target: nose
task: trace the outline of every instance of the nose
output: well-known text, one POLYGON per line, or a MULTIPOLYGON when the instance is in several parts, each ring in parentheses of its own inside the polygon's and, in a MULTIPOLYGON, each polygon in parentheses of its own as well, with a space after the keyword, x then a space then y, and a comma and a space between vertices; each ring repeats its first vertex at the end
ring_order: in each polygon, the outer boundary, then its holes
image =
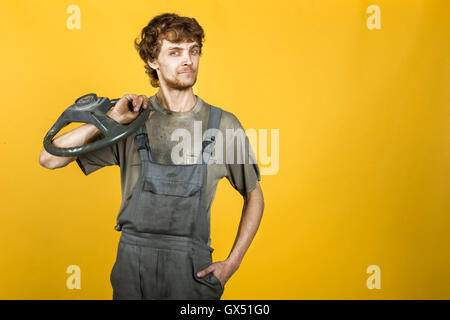
POLYGON ((184 53, 184 61, 183 65, 192 65, 193 61, 192 63, 192 58, 189 52, 185 52, 187 53, 184 53))

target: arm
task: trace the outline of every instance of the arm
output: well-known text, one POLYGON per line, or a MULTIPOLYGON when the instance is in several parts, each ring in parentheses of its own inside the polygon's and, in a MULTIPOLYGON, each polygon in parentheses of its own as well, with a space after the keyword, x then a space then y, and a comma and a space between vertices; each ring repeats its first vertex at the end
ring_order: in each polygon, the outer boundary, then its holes
MULTIPOLYGON (((55 147, 64 148, 77 146, 81 146, 94 140, 100 135, 100 131, 92 124, 85 124, 58 137, 52 142, 55 147)), ((40 153, 39 160, 39 164, 45 168, 52 169, 64 167, 73 161, 77 159, 78 156, 68 157, 62 157, 53 155, 49 153, 44 149, 40 153)))
MULTIPOLYGON (((113 108, 105 114, 117 122, 123 124, 127 124, 134 120, 139 114, 139 110, 141 107, 146 110, 148 103, 148 98, 143 95, 138 96, 133 94, 126 94, 119 100, 113 108), (133 108, 128 104, 133 103, 133 108)), ((92 124, 85 124, 58 137, 52 142, 56 147, 63 148, 81 146, 91 142, 100 136, 100 131, 92 124)), ((39 160, 39 164, 45 168, 52 169, 64 167, 78 158, 78 156, 70 157, 61 157, 50 154, 44 148, 40 153, 39 160)))
POLYGON ((228 258, 224 261, 216 262, 212 264, 198 273, 198 277, 202 277, 211 272, 221 281, 223 286, 238 268, 258 229, 262 216, 264 208, 264 203, 263 194, 259 183, 257 180, 255 189, 245 195, 243 209, 241 218, 236 238, 228 258))
POLYGON ((236 238, 230 253, 226 261, 231 265, 235 265, 237 270, 258 229, 262 216, 264 208, 264 201, 262 191, 258 181, 256 183, 256 188, 252 191, 246 194, 244 198, 244 204, 241 218, 236 238))

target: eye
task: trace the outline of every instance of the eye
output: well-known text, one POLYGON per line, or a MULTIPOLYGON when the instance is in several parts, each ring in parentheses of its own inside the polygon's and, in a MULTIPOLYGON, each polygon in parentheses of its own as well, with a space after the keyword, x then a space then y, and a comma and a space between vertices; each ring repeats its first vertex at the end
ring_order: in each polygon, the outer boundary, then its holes
POLYGON ((174 51, 169 53, 171 54, 170 55, 176 54, 178 52, 174 51))

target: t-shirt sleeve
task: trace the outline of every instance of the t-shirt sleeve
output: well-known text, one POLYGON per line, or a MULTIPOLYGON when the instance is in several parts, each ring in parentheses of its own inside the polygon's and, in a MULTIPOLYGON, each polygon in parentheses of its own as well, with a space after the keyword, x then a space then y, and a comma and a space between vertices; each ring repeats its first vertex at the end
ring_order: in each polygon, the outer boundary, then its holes
POLYGON ((247 193, 253 191, 256 187, 257 181, 261 181, 260 171, 258 165, 248 138, 243 127, 237 118, 232 114, 231 118, 233 130, 227 130, 225 137, 226 152, 225 159, 225 163, 227 171, 226 177, 232 186, 243 196, 247 193))
POLYGON ((101 168, 106 166, 119 165, 119 154, 118 145, 116 142, 115 144, 103 148, 83 155, 79 155, 76 161, 78 165, 84 174, 87 175, 101 168))

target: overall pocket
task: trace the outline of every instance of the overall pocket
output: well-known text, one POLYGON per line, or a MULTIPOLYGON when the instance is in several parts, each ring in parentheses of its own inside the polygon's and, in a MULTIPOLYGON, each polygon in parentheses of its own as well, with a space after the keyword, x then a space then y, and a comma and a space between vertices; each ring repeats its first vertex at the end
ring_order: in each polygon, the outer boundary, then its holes
POLYGON ((136 227, 139 232, 159 233, 168 235, 189 236, 193 233, 194 222, 199 208, 201 184, 192 183, 187 181, 181 181, 152 177, 146 177, 143 184, 143 188, 136 207, 136 227))
POLYGON ((220 299, 223 293, 224 289, 219 279, 211 272, 206 275, 202 277, 198 277, 197 273, 212 264, 212 259, 193 254, 191 255, 193 270, 193 275, 194 279, 198 285, 199 291, 207 297, 214 299, 220 299))

